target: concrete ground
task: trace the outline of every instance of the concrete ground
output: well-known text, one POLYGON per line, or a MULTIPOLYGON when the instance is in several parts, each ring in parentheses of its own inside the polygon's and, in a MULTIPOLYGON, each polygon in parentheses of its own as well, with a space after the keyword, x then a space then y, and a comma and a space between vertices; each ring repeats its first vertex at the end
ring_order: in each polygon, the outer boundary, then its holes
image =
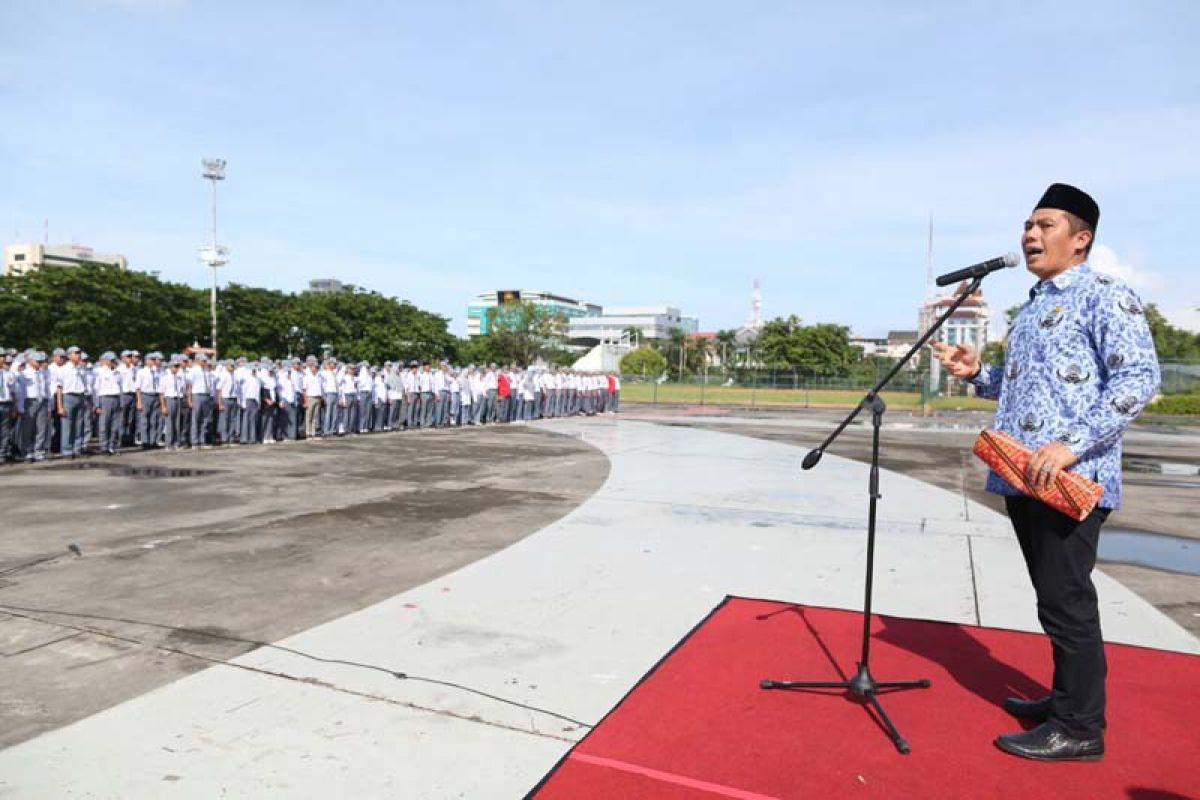
MULTIPOLYGON (((317 451, 341 447, 369 462, 373 448, 390 450, 390 464, 345 467, 345 459, 296 471, 278 449, 195 454, 229 470, 223 489, 241 508, 207 520, 220 494, 187 476, 180 495, 98 488, 87 504, 49 517, 40 540, 26 544, 24 556, 62 553, 61 538, 80 545, 80 553, 28 569, 80 573, 64 590, 76 610, 117 603, 115 586, 129 585, 172 548, 194 547, 180 565, 208 562, 176 582, 165 572, 140 585, 139 617, 241 633, 246 617, 223 613, 226 606, 262 608, 250 622, 279 625, 321 598, 314 588, 355 569, 342 588, 389 566, 388 543, 352 559, 339 558, 341 526, 354 524, 332 499, 367 490, 353 501, 377 510, 389 495, 408 504, 377 511, 379 538, 405 530, 403 510, 427 510, 434 538, 457 519, 468 539, 486 529, 460 505, 480 488, 480 465, 493 457, 505 463, 486 483, 507 498, 528 490, 572 510, 510 546, 474 561, 496 542, 480 543, 460 568, 432 567, 433 579, 350 613, 324 612, 329 620, 0 751, 0 795, 7 797, 161 798, 379 796, 501 798, 520 796, 674 644, 727 593, 854 609, 861 605, 866 468, 857 461, 830 454, 802 480, 797 469, 804 450, 796 444, 657 422, 605 418, 549 421, 523 429, 426 433, 332 444, 294 445, 297 460, 330 458, 317 451), (307 581, 277 580, 271 590, 258 590, 260 551, 286 574, 294 531, 330 545, 295 561, 307 581), (389 472, 420 467, 425 446, 442 451, 446 471, 374 491, 389 472), (299 514, 273 529, 272 510, 250 502, 272 495, 272 480, 298 475, 282 506, 299 514), (269 527, 256 547, 217 557, 238 543, 243 517, 269 527), (133 519, 105 517, 142 492, 149 496, 133 519), (190 582, 213 584, 192 603, 172 600, 190 582), (443 493, 444 521, 419 499, 432 489, 443 493), (536 474, 522 472, 544 447, 557 454, 536 474), (96 531, 105 525, 121 531, 109 555, 96 531), (189 521, 164 532, 176 512, 189 521), (304 518, 325 514, 307 529, 304 518)), ((882 479, 875 610, 880 613, 1036 631, 1033 597, 1006 519, 968 496, 888 471, 882 479)), ((1121 584, 1096 573, 1107 639, 1198 654, 1200 642, 1121 584)), ((184 640, 155 640, 145 626, 43 612, 14 612, 83 641, 122 636, 136 653, 114 654, 110 660, 195 658, 206 632, 193 627, 184 640)), ((17 698, 39 670, 60 671, 59 692, 77 683, 82 695, 118 678, 95 656, 68 672, 71 639, 28 651, 7 649, 6 665, 42 653, 47 661, 10 672, 2 685, 17 698)), ((0 605, 37 591, 26 571, 9 573, 0 605)), ((884 737, 864 736, 864 746, 891 747, 884 737)), ((513 512, 503 506, 491 519, 502 527, 513 512)), ((53 497, 72 498, 73 475, 53 497)), ((47 495, 36 479, 19 491, 47 495)), ((991 748, 990 739, 963 745, 991 748)))
POLYGON ((607 477, 608 460, 582 441, 522 427, 494 427, 461 431, 432 431, 270 446, 175 453, 154 452, 5 469, 0 475, 5 503, 0 581, 0 657, 0 747, 80 719, 211 665, 377 602, 475 561, 551 523, 585 501, 607 477), (88 616, 62 616, 54 611, 80 612, 88 616))

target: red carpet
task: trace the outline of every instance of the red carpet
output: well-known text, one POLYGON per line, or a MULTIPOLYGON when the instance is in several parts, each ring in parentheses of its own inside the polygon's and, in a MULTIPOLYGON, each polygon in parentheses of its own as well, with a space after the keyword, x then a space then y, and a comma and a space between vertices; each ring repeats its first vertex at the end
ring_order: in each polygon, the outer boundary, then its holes
POLYGON ((766 800, 770 798, 1049 798, 1171 800, 1200 797, 1200 657, 1109 644, 1109 695, 1107 753, 1103 762, 1045 764, 1014 758, 994 749, 993 737, 1021 726, 998 707, 1005 695, 1040 696, 1048 691, 1050 647, 1044 636, 882 616, 874 620, 871 667, 877 681, 931 678, 933 687, 881 695, 885 709, 912 746, 912 755, 900 755, 869 711, 841 694, 758 689, 759 679, 840 680, 839 670, 853 670, 860 651, 861 613, 730 597, 659 663, 593 731, 569 753, 530 795, 540 800, 650 798, 766 800))

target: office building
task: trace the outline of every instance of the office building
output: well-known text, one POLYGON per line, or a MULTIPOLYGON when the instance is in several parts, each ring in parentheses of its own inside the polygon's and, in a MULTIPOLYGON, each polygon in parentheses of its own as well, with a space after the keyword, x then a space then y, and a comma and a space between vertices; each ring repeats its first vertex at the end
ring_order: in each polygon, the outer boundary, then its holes
POLYGON ((92 263, 114 266, 124 270, 129 267, 125 255, 96 252, 93 248, 74 244, 56 245, 30 243, 21 243, 4 246, 4 275, 22 275, 49 266, 71 267, 92 263))
POLYGON ((528 302, 547 309, 554 314, 561 314, 571 321, 583 317, 598 316, 602 311, 601 306, 542 290, 515 289, 480 292, 467 306, 467 337, 487 336, 489 321, 488 311, 508 303, 528 302))

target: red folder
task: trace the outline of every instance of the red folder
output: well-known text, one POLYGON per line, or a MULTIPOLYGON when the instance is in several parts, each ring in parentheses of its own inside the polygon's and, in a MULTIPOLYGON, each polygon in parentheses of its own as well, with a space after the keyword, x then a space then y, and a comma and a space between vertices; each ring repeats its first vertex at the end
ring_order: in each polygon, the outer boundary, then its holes
POLYGON ((974 445, 973 452, 1010 485, 1079 521, 1084 520, 1096 506, 1103 494, 1103 487, 1087 478, 1066 470, 1060 472, 1053 486, 1048 490, 1035 489, 1028 481, 1026 473, 1031 454, 1030 450, 1012 437, 1002 432, 987 430, 981 432, 974 445))

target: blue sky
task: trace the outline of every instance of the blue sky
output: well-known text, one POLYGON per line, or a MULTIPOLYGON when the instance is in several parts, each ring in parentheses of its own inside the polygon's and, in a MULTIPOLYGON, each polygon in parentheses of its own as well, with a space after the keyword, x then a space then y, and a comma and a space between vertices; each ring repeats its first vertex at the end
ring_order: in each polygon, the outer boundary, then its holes
MULTIPOLYGON (((461 335, 466 302, 478 290, 539 287, 604 304, 674 304, 699 317, 703 330, 737 326, 748 316, 751 281, 762 280, 765 314, 847 324, 865 336, 914 326, 924 289, 927 219, 935 217, 935 269, 943 272, 1018 248, 1020 224, 1048 182, 1063 180, 1090 190, 1102 207, 1096 260, 1128 277, 1146 299, 1199 327, 1200 279, 1194 242, 1200 213, 1200 63, 1194 43, 1200 4, 1188 1, 1067 3, 483 2, 187 2, 183 0, 30 0, 0 4, 5 46, 0 55, 0 241, 40 239, 47 218, 51 238, 128 254, 132 267, 202 286, 209 279, 195 252, 207 235, 207 185, 199 178, 201 156, 226 157, 229 178, 220 188, 221 239, 233 252, 223 279, 296 291, 313 277, 334 277, 404 298, 449 317, 461 335)), ((991 277, 985 289, 995 306, 1013 305, 1031 284, 1023 269, 991 277)))

